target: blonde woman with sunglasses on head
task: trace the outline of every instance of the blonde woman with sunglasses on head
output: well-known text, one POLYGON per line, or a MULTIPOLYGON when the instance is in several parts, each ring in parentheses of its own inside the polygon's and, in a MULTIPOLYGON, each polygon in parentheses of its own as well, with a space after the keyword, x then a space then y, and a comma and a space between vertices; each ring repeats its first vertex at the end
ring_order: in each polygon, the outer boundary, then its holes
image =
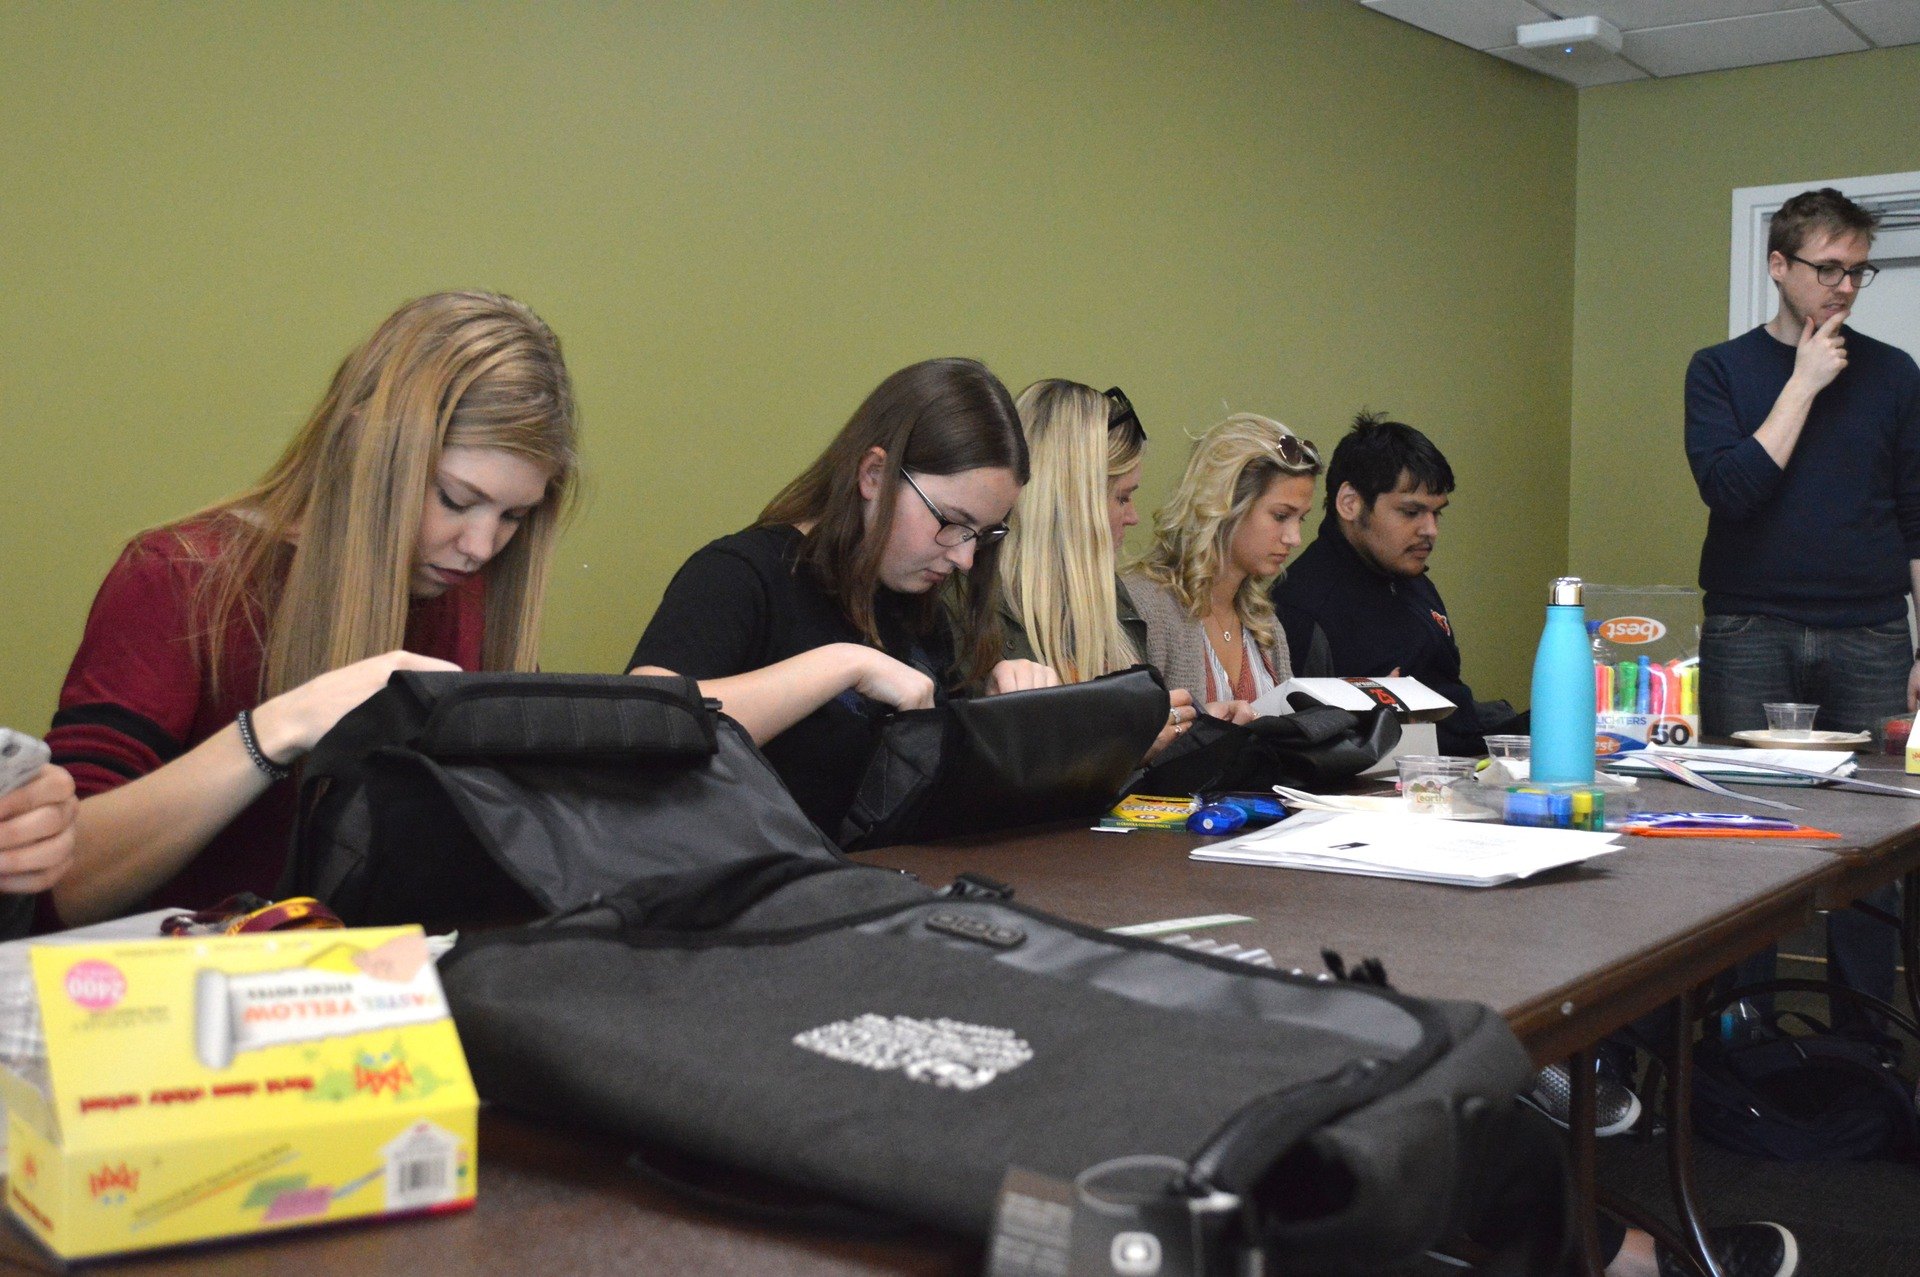
POLYGON ((51 892, 57 920, 72 925, 158 905, 208 906, 237 891, 273 892, 296 815, 289 769, 346 713, 384 685, 394 670, 535 669, 547 567, 577 470, 573 389, 554 333, 524 304, 490 293, 454 291, 405 304, 341 364, 318 407, 269 473, 245 492, 134 539, 106 577, 64 686, 48 744, 79 785, 75 866, 51 892))
MULTIPOLYGON (((1117 386, 1103 393, 1066 379, 1046 379, 1029 386, 1016 400, 1030 455, 1031 477, 1009 521, 1012 531, 1002 555, 1002 619, 1007 635, 1006 655, 1050 665, 1067 682, 1084 681, 1143 662, 1148 630, 1115 570, 1126 530, 1140 522, 1134 507, 1147 435, 1129 399, 1117 386)), ((1153 758, 1190 726, 1196 713, 1190 693, 1172 688, 1168 724, 1146 757, 1153 758)))
POLYGON ((1146 659, 1161 670, 1170 687, 1182 687, 1213 714, 1242 723, 1252 716, 1249 703, 1293 675, 1285 636, 1276 620, 1267 589, 1301 541, 1302 520, 1312 507, 1315 479, 1322 469, 1317 449, 1275 420, 1244 412, 1221 421, 1196 442, 1178 489, 1156 515, 1154 544, 1123 579, 1148 628, 1146 659))

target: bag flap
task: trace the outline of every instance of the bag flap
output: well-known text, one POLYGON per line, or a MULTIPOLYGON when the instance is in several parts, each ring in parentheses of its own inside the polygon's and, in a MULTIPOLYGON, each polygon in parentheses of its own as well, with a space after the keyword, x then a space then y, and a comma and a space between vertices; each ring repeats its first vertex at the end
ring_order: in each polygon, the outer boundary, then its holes
POLYGON ((395 673, 390 683, 428 708, 414 747, 423 754, 442 759, 534 759, 604 757, 699 760, 713 756, 717 746, 713 715, 692 679, 676 676, 427 673, 406 671, 395 673))
POLYGON ((1314 786, 1337 783, 1365 771, 1390 753, 1400 736, 1400 724, 1391 710, 1381 707, 1357 716, 1337 708, 1314 705, 1291 714, 1260 717, 1244 727, 1202 716, 1134 785, 1137 792, 1172 794, 1241 789, 1264 789, 1275 783, 1314 786))
POLYGON ((1361 720, 1352 711, 1320 704, 1297 693, 1296 706, 1302 699, 1308 704, 1287 715, 1270 715, 1253 719, 1247 726, 1255 734, 1285 746, 1320 745, 1356 731, 1361 720))
POLYGON ((1080 683, 955 701, 938 708, 892 715, 882 724, 880 744, 840 833, 843 846, 870 848, 923 837, 940 837, 1095 815, 1117 797, 1167 718, 1168 695, 1158 673, 1145 665, 1080 683))

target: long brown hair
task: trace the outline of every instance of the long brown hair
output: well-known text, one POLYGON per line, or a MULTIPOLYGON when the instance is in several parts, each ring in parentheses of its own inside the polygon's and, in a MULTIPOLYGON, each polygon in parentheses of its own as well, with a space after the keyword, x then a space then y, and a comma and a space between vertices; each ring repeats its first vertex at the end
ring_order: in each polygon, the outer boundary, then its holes
POLYGON ((541 616, 551 551, 576 490, 575 399, 558 340, 531 308, 504 296, 467 290, 426 296, 403 305, 342 362, 321 402, 269 472, 252 487, 175 525, 220 519, 218 550, 198 591, 196 647, 204 656, 217 697, 229 627, 242 616, 256 629, 263 649, 259 695, 263 700, 338 667, 402 646, 407 625, 410 581, 427 494, 448 445, 498 449, 526 458, 551 474, 544 497, 485 571, 487 582, 483 664, 488 669, 531 670, 537 663, 541 616))
MULTIPOLYGON (((976 359, 949 358, 923 361, 892 374, 869 395, 822 454, 800 475, 779 492, 760 514, 760 524, 811 524, 799 555, 867 641, 881 647, 874 609, 881 559, 891 530, 903 467, 924 474, 951 475, 985 467, 1008 468, 1023 486, 1029 477, 1028 451, 1013 400, 1001 382, 976 359), (862 459, 877 446, 888 458, 871 522, 858 488, 862 459)), ((999 545, 977 546, 970 572, 954 574, 948 587, 957 628, 958 668, 962 684, 979 683, 1002 657, 1002 635, 997 613, 999 545)), ((938 623, 942 600, 931 594, 920 601, 912 618, 923 634, 938 623)))

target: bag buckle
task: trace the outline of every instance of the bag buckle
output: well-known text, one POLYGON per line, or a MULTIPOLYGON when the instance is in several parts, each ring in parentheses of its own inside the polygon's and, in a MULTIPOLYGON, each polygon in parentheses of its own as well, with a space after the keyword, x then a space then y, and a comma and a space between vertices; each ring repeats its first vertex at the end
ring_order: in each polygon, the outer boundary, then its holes
POLYGON ((1013 898, 1015 890, 1011 885, 989 877, 971 872, 963 872, 956 877, 951 884, 939 894, 947 899, 1003 901, 1013 898))

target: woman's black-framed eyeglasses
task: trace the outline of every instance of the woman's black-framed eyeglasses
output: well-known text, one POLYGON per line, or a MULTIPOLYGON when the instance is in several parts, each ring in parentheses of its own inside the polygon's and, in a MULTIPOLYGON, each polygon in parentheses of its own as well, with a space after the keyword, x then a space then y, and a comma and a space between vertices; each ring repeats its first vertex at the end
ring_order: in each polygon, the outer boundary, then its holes
POLYGON ((939 524, 934 539, 937 544, 953 549, 976 539, 982 547, 996 544, 1005 538, 1010 530, 1007 524, 1003 523, 980 529, 948 519, 924 492, 906 469, 902 467, 901 474, 939 524))
POLYGON ((1129 398, 1121 388, 1114 386, 1103 392, 1108 404, 1107 428, 1109 432, 1119 430, 1124 431, 1129 442, 1139 445, 1146 443, 1148 436, 1129 398))

